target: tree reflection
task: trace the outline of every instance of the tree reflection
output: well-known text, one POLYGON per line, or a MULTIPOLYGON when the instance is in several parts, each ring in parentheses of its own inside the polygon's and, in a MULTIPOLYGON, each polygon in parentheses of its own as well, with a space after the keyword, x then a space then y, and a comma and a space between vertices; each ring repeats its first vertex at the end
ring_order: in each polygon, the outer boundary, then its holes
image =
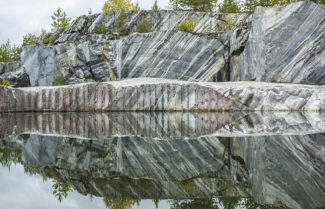
POLYGON ((67 197, 69 191, 70 193, 72 190, 70 185, 66 183, 57 181, 58 180, 53 180, 53 183, 55 184, 52 185, 54 197, 55 196, 58 200, 60 202, 65 198, 67 197))
POLYGON ((284 207, 277 207, 269 205, 262 205, 258 204, 251 198, 229 197, 222 197, 218 198, 204 199, 182 200, 171 200, 171 209, 234 209, 238 208, 253 209, 284 209, 284 207))
POLYGON ((5 148, 0 147, 0 162, 2 166, 7 167, 10 171, 10 168, 12 164, 16 165, 17 163, 21 163, 21 152, 16 150, 5 148))
POLYGON ((218 202, 215 200, 217 199, 196 199, 192 200, 172 200, 171 203, 171 209, 219 209, 218 202))
POLYGON ((139 204, 139 200, 133 200, 119 199, 115 199, 103 198, 105 205, 108 209, 131 209, 133 205, 138 204, 139 204))

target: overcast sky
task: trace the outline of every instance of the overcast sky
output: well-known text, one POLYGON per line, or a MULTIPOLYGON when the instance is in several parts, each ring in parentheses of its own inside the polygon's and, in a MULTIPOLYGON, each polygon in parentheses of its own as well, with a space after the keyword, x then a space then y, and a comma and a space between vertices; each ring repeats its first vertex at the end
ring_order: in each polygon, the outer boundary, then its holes
MULTIPOLYGON (((51 16, 57 8, 63 9, 69 17, 73 19, 84 14, 88 13, 89 9, 91 9, 93 13, 99 13, 105 1, 106 0, 0 0, 0 44, 6 42, 9 38, 12 43, 21 44, 23 35, 30 33, 39 33, 43 29, 50 30, 51 26, 51 16)), ((138 0, 139 4, 142 9, 150 9, 154 2, 154 0, 138 0)), ((161 8, 165 8, 169 5, 169 0, 158 0, 158 4, 161 8)), ((137 0, 131 0, 135 3, 137 0)))
MULTIPOLYGON (((10 171, 6 168, 0 165, 0 201, 1 203, 0 208, 11 209, 104 209, 106 208, 102 199, 98 197, 93 197, 91 200, 89 196, 84 196, 75 191, 69 192, 67 198, 60 203, 52 193, 53 191, 52 187, 53 183, 51 180, 44 182, 40 175, 30 176, 25 174, 24 169, 22 165, 12 165, 10 171)), ((153 200, 142 200, 138 205, 134 205, 131 209, 140 209, 155 208, 153 200)), ((170 205, 167 200, 159 201, 159 208, 164 209, 169 209, 170 205)))

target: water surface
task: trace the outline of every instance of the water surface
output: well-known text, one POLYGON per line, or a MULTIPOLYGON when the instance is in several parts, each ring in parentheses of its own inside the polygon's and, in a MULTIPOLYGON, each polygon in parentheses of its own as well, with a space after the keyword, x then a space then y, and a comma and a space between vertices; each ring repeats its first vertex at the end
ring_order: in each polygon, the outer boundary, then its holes
POLYGON ((321 208, 325 206, 325 115, 320 113, 278 112, 262 113, 133 113, 21 113, 0 115, 0 193, 1 208, 133 208, 205 208, 321 208))

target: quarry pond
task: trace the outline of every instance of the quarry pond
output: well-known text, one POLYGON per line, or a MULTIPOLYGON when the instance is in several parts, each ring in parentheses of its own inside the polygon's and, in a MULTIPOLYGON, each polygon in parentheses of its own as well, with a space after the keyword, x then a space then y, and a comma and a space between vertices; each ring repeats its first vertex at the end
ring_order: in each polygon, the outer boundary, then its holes
POLYGON ((1 189, 0 200, 3 208, 50 208, 108 208, 112 209, 189 208, 193 209, 240 208, 321 208, 325 206, 325 114, 314 112, 282 112, 186 113, 182 112, 164 113, 119 112, 101 113, 83 113, 64 112, 60 113, 0 113, 0 185, 1 189))

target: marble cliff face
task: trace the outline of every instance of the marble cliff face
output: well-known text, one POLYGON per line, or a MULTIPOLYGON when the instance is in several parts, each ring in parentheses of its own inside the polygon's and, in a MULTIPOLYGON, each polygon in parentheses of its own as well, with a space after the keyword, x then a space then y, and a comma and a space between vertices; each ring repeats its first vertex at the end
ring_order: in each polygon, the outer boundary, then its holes
POLYGON ((0 64, 0 79, 7 79, 17 86, 52 86, 57 77, 63 76, 65 83, 70 84, 92 81, 111 81, 142 77, 150 77, 176 79, 191 81, 266 81, 298 83, 321 84, 325 82, 325 52, 324 48, 325 42, 324 34, 325 28, 325 7, 308 1, 291 4, 283 7, 263 8, 257 8, 254 14, 233 14, 229 15, 209 13, 169 11, 144 11, 128 12, 127 17, 129 28, 129 35, 123 36, 115 33, 97 34, 96 27, 103 25, 110 30, 115 28, 119 13, 98 14, 78 17, 68 28, 52 34, 47 34, 39 38, 37 46, 22 48, 21 62, 6 64, 0 64), (187 33, 175 30, 174 28, 189 17, 198 18, 198 23, 193 33, 187 33), (142 34, 136 33, 137 25, 145 17, 151 21, 153 32, 142 34), (232 31, 220 32, 215 29, 223 23, 229 16, 236 27, 232 31), (55 41, 51 44, 44 44, 44 40, 54 35, 55 41))

